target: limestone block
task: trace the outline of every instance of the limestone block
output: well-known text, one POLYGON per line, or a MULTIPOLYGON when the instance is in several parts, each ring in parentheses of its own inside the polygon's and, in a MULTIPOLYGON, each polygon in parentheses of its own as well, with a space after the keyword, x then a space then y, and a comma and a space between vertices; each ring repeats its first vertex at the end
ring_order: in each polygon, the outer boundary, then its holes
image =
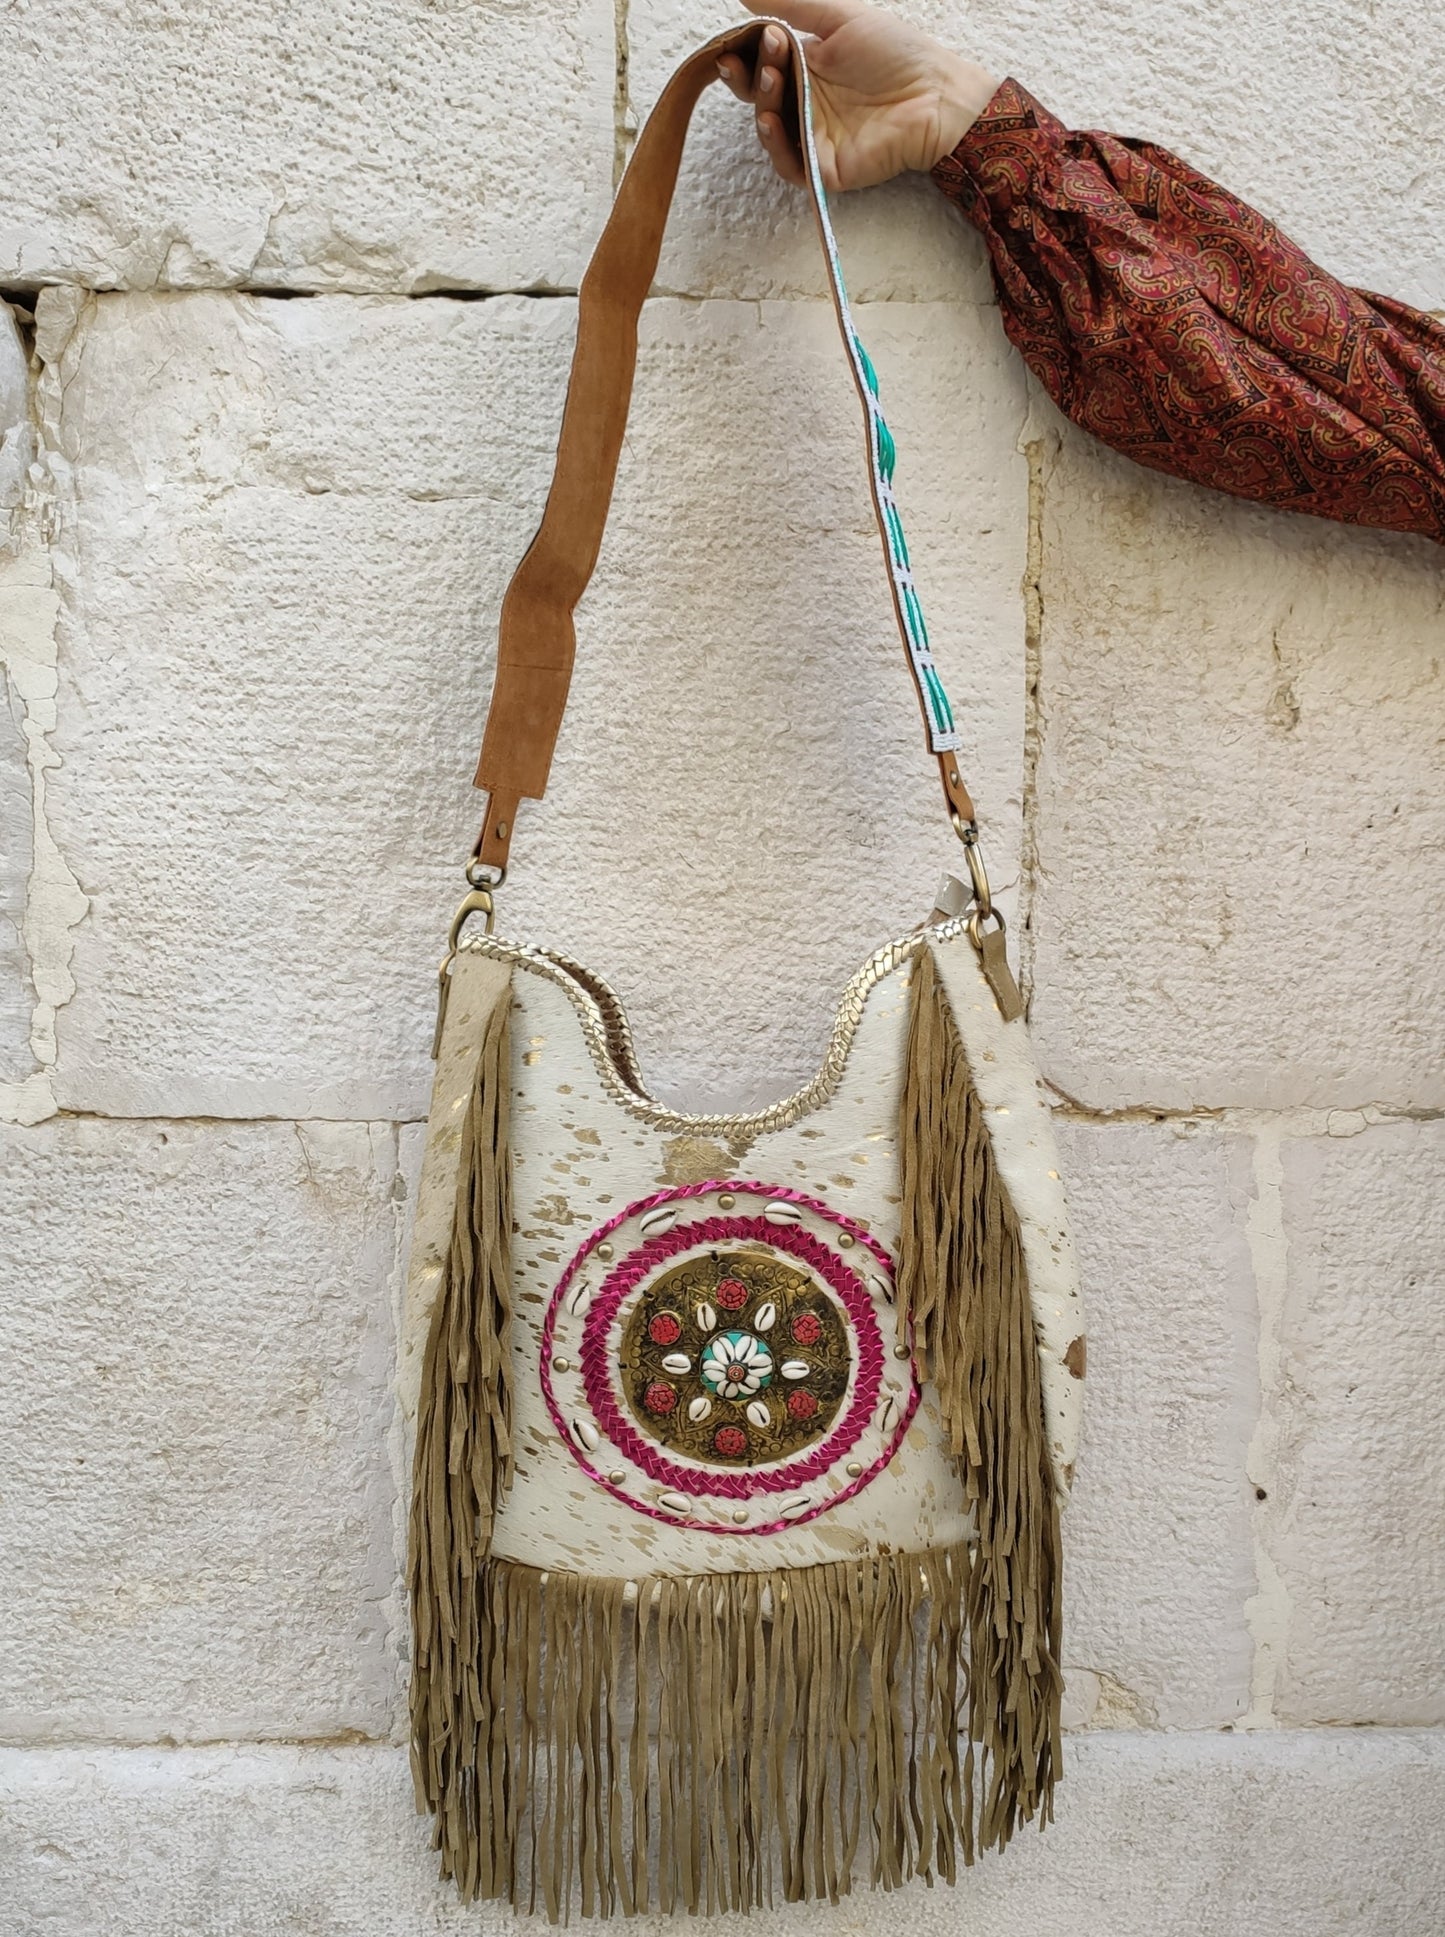
MULTIPOLYGON (((1437 1831, 1445 1799, 1445 1742, 1428 1730, 1350 1733, 1095 1735, 1072 1738, 1056 1824, 1043 1836, 1026 1830, 1002 1857, 988 1856, 953 1888, 915 1885, 895 1897, 863 1890, 840 1905, 780 1906, 747 1919, 756 1937, 855 1937, 894 1926, 923 1937, 1029 1937, 1068 1930, 1072 1937, 1422 1937, 1436 1928, 1445 1884, 1445 1847, 1437 1831)), ((461 1906, 437 1880, 424 1822, 415 1816, 404 1752, 380 1747, 275 1748, 99 1751, 0 1750, 0 1860, 7 1878, 8 1931, 44 1930, 48 1937, 230 1937, 292 1937, 410 1937, 527 1932, 537 1924, 490 1905, 461 1906)), ((677 1920, 645 1915, 627 1924, 640 1937, 670 1937, 677 1920)), ((736 1918, 690 1918, 688 1928, 710 1937, 738 1929, 736 1918)))
POLYGON ((1380 1126, 1350 1137, 1305 1139, 1284 1146, 1282 1202, 1289 1249, 1287 1290, 1279 1320, 1280 1368, 1270 1407, 1277 1420, 1278 1478, 1268 1506, 1261 1509, 1261 1532, 1289 1599, 1289 1620, 1276 1710, 1283 1720, 1337 1724, 1445 1723, 1445 1425, 1440 1406, 1441 1369, 1445 1362, 1445 1124, 1430 1122, 1380 1126))
POLYGON ((0 1317, 4 1399, 0 1407, 5 1645, 0 1654, 0 1732, 6 1739, 207 1740, 229 1735, 302 1737, 386 1733, 393 1714, 396 1622, 390 1484, 382 1439, 390 1416, 393 1133, 364 1125, 51 1122, 0 1134, 0 1252, 10 1269, 0 1317))
POLYGON ((1445 720, 1440 554, 1426 541, 1360 531, 1246 505, 1147 473, 1069 430, 1044 482, 1036 990, 1034 1012, 1046 1077, 1091 1107, 1438 1106, 1445 1102, 1445 1067, 1439 1055, 1445 959, 1425 942, 1437 923, 1437 856, 1445 836, 1438 771, 1445 720))
POLYGON ((24 728, 24 703, 9 673, 11 587, 19 572, 20 537, 15 528, 32 450, 26 353, 12 308, 0 302, 0 1082, 22 1081, 33 1065, 29 1039, 33 993, 28 952, 23 937, 27 885, 33 862, 32 800, 24 728))
MULTIPOLYGON (((51 807, 59 838, 93 904, 75 947, 77 998, 61 1015, 59 1093, 70 1107, 119 1111, 413 1117, 425 1114, 434 966, 480 811, 469 784, 489 680, 497 605, 545 497, 570 346, 571 304, 506 298, 483 304, 135 295, 94 299, 65 338, 63 299, 51 299, 50 440, 65 479, 57 567, 65 589, 66 670, 51 807)), ((841 988, 872 948, 922 917, 942 867, 959 865, 893 623, 867 492, 857 404, 826 306, 656 303, 648 305, 637 394, 599 574, 579 613, 577 680, 547 803, 525 807, 500 917, 508 933, 544 937, 616 980, 633 1003, 645 1071, 662 1091, 740 1108, 788 1091, 817 1068, 841 988)), ((899 491, 937 654, 955 699, 1001 885, 1017 865, 1022 725, 1023 390, 989 317, 965 305, 877 305, 860 314, 899 440, 899 491)))
POLYGON ((1249 1706, 1250 1649, 1242 1612, 1255 1582, 1244 1459, 1258 1402, 1253 1279, 1239 1216, 1249 1193, 1249 1143, 1199 1126, 1062 1124, 1058 1128, 1090 1331, 1084 1438, 1075 1491, 1065 1519, 1066 1603, 1065 1653, 1071 1714, 1096 1725, 1227 1726, 1249 1706))
MULTIPOLYGON (((778 297, 826 295, 827 283, 815 227, 804 192, 779 181, 755 137, 752 112, 719 83, 709 88, 695 112, 658 274, 658 288, 704 296, 778 297)), ((991 301, 991 283, 983 243, 926 178, 914 175, 864 191, 829 198, 849 293, 857 300, 991 301)), ((675 67, 710 36, 740 22, 740 10, 729 0, 672 0, 672 4, 630 9, 628 17, 628 96, 632 126, 640 126, 675 67)))
POLYGON ((0 1081, 21 1082, 33 1066, 29 1040, 33 996, 28 955, 23 936, 26 890, 33 855, 31 799, 22 707, 5 671, 0 666, 0 1081))
POLYGON ((615 29, 609 0, 472 0, 312 0, 304 12, 267 0, 201 10, 176 0, 96 6, 77 0, 8 9, 0 35, 0 64, 7 78, 6 165, 0 185, 0 286, 65 281, 106 288, 253 286, 295 289, 403 290, 574 285, 612 190, 615 29))

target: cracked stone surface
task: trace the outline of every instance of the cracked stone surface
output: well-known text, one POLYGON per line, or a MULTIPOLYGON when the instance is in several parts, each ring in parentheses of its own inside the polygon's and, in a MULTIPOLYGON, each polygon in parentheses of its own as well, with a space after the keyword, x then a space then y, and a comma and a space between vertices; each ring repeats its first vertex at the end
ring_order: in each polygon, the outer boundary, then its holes
POLYGON ((1255 1288, 1239 1212, 1251 1189, 1248 1139, 1171 1125, 1063 1125, 1058 1126, 1090 1329, 1085 1442, 1066 1520, 1066 1656, 1072 1714, 1100 1725, 1228 1726, 1248 1708, 1251 1649, 1242 1614, 1255 1576, 1243 1460, 1258 1402, 1254 1333, 1255 1288))
POLYGON ((33 454, 27 358, 14 310, 0 302, 0 1082, 21 1082, 34 1065, 29 1036, 34 993, 23 930, 28 882, 33 864, 32 794, 24 726, 24 702, 10 671, 17 587, 24 575, 21 559, 20 513, 28 465, 33 454))
POLYGON ((210 1740, 218 1737, 384 1735, 392 1723, 395 1671, 392 1479, 385 1444, 391 1401, 394 1137, 387 1126, 54 1121, 25 1130, 0 1129, 0 1250, 11 1270, 0 1314, 0 1449, 6 1530, 0 1569, 7 1638, 0 1656, 0 1738, 15 1740, 210 1740))
MULTIPOLYGON (((764 1937, 861 1937, 886 1922, 925 1937, 981 1932, 1020 1937, 1067 1929, 1075 1937, 1425 1937, 1445 1891, 1445 1849, 1437 1829, 1445 1801, 1445 1751, 1438 1733, 1350 1732, 1072 1737, 1056 1823, 1044 1837, 1029 1832, 961 1877, 956 1889, 916 1885, 883 1900, 865 1891, 839 1905, 788 1906, 750 1916, 746 1927, 764 1937)), ((96 1752, 0 1751, 0 1847, 16 1912, 48 1937, 151 1937, 157 1932, 244 1930, 248 1937, 356 1937, 356 1933, 524 1933, 536 1925, 491 1905, 460 1906, 437 1883, 425 1825, 414 1814, 404 1751, 374 1748, 300 1749, 96 1752)), ((627 1925, 641 1937, 668 1937, 677 1920, 645 1915, 627 1925)), ((689 1918, 687 1929, 722 1937, 738 1919, 689 1918)))
POLYGON ((110 6, 55 0, 9 8, 0 27, 0 63, 7 76, 7 165, 0 186, 0 286, 65 282, 107 288, 250 286, 301 289, 405 290, 573 286, 611 196, 615 22, 609 0, 468 0, 313 0, 301 14, 281 0, 239 0, 217 11, 164 0, 110 6))
MULTIPOLYGON (((76 998, 61 1014, 57 1094, 66 1107, 135 1113, 423 1116, 435 961, 480 812, 471 788, 501 593, 541 510, 569 355, 572 304, 132 295, 80 302, 57 292, 41 303, 56 361, 47 388, 47 436, 64 467, 57 555, 66 673, 49 802, 58 837, 92 905, 75 938, 76 998)), ((863 470, 861 428, 830 312, 823 305, 673 304, 649 305, 634 411, 598 578, 580 610, 578 672, 548 801, 526 809, 504 902, 511 933, 541 933, 615 980, 632 1003, 643 1063, 657 1087, 741 1106, 788 1092, 817 1068, 840 991, 864 957, 926 912, 941 867, 958 865, 892 619, 863 470)), ((963 305, 862 306, 861 319, 898 433, 900 494, 938 658, 955 693, 1000 884, 1013 876, 1019 824, 1024 463, 1016 448, 1024 391, 991 314, 963 305)))
POLYGON ((1383 1125, 1353 1137, 1301 1139, 1285 1149, 1283 1192, 1290 1246, 1287 1296, 1281 1317, 1281 1389, 1271 1397, 1279 1425, 1279 1473, 1264 1533, 1290 1595, 1290 1615, 1277 1711, 1285 1722, 1445 1724, 1445 1545, 1445 1418, 1439 1401, 1445 1343, 1445 1122, 1383 1125))
POLYGON ((1409 1108, 1445 1106, 1445 1064, 1438 1054, 1445 959, 1420 941, 1434 930, 1445 806, 1436 780, 1445 712, 1445 590, 1436 546, 1265 510, 1145 473, 1069 428, 1045 481, 1042 644, 1035 1026, 1046 1076, 1089 1108, 1409 1108))
POLYGON ((22 929, 28 880, 33 856, 31 792, 21 704, 8 677, 0 670, 0 1080, 19 1082, 29 1073, 33 1060, 29 1038, 34 995, 22 929))

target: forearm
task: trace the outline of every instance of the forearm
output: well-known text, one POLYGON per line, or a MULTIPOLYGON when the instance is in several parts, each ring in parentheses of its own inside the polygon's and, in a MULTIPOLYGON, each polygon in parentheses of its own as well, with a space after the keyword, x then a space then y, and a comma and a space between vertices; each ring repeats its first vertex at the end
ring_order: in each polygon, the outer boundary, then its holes
POLYGON ((1417 313, 1350 289, 1322 271, 1267 220, 1161 148, 1067 130, 1015 82, 1004 82, 933 172, 936 182, 986 236, 1006 330, 1057 404, 1078 424, 1138 461, 1204 485, 1313 514, 1445 538, 1445 330, 1417 313))

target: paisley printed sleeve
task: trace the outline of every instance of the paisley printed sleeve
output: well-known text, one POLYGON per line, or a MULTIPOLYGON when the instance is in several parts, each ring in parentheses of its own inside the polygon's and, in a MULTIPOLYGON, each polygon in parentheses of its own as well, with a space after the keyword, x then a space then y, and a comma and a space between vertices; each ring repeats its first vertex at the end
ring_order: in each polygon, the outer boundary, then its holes
POLYGON ((1445 543, 1445 327, 1399 303, 1344 286, 1316 266, 1269 221, 1157 145, 1068 130, 1014 80, 1005 82, 958 148, 934 167, 934 180, 986 237, 1006 332, 1052 397, 1073 421, 1141 464, 1249 499, 1347 522, 1417 533, 1445 543))

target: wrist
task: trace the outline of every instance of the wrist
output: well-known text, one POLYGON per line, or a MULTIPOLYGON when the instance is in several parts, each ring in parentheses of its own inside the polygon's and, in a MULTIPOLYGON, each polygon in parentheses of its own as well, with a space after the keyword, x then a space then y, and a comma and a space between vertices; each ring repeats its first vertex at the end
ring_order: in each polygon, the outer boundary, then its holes
POLYGON ((951 54, 942 54, 937 97, 938 126, 936 133, 936 151, 926 165, 929 169, 953 152, 982 113, 1002 82, 977 63, 951 54))

